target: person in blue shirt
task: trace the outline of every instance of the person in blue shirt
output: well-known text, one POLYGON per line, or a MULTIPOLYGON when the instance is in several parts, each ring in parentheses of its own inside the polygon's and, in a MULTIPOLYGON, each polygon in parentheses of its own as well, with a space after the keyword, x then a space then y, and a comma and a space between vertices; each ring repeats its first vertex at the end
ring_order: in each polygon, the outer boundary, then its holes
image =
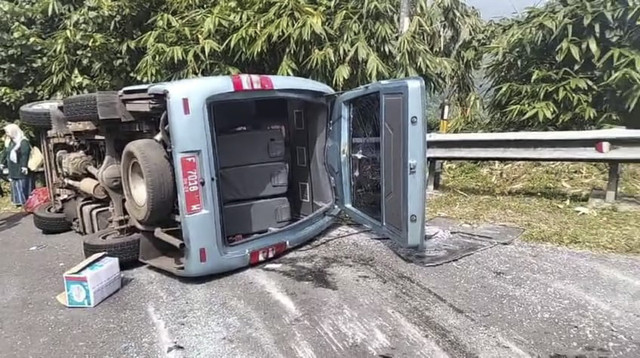
POLYGON ((28 168, 28 163, 31 151, 31 147, 28 140, 18 125, 12 123, 5 126, 4 130, 8 140, 5 141, 5 148, 0 154, 0 169, 7 174, 10 182, 12 203, 17 206, 23 206, 26 202, 31 192, 34 188, 34 184, 28 168))

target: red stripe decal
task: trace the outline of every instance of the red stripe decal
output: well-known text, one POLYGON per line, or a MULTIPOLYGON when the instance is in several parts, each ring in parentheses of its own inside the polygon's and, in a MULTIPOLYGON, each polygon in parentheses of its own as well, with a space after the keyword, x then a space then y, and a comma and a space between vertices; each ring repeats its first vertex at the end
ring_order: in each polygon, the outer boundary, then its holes
POLYGON ((188 98, 184 98, 182 99, 183 111, 185 115, 189 115, 190 113, 189 101, 188 98))
POLYGON ((274 86, 272 80, 269 76, 259 75, 237 74, 239 75, 232 75, 231 78, 233 86, 233 90, 236 91, 261 90, 273 90, 274 86))
POLYGON ((265 90, 273 90, 274 88, 271 78, 267 76, 260 76, 260 84, 262 89, 265 90))
POLYGON ((232 75, 231 77, 234 91, 240 91, 244 90, 242 82, 240 75, 232 75))

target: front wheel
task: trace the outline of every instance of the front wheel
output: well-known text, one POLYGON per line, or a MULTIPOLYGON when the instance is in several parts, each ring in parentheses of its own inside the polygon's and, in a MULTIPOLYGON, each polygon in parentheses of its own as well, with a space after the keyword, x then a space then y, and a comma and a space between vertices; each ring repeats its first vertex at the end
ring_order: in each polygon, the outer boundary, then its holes
POLYGON ((115 229, 109 229, 88 235, 83 238, 83 247, 85 259, 95 254, 104 252, 109 256, 118 258, 121 265, 131 264, 138 261, 139 256, 140 234, 136 233, 122 236, 115 229))

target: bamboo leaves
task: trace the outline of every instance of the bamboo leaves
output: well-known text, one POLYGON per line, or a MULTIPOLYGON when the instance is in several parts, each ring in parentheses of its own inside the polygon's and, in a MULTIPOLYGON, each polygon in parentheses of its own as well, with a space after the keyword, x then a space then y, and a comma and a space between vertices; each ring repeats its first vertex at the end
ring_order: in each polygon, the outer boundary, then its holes
MULTIPOLYGON (((402 75, 424 75, 431 84, 432 89, 441 89, 450 81, 469 81, 469 77, 455 73, 471 69, 468 65, 456 65, 455 61, 474 62, 478 56, 465 56, 460 48, 461 41, 468 41, 480 31, 480 18, 459 0, 435 1, 429 6, 424 0, 417 1, 414 17, 407 35, 397 36, 397 0, 369 0, 361 3, 328 1, 276 0, 248 0, 231 4, 220 2, 213 3, 207 11, 210 17, 202 18, 193 10, 183 7, 168 7, 161 11, 168 11, 171 17, 158 15, 154 18, 152 30, 137 41, 140 46, 146 49, 146 54, 136 69, 137 75, 147 79, 151 75, 167 78, 176 77, 175 71, 182 71, 184 66, 175 66, 181 61, 179 56, 161 55, 175 46, 184 47, 202 46, 202 42, 196 43, 183 34, 187 31, 203 34, 208 40, 205 52, 210 60, 209 51, 215 48, 215 63, 185 63, 186 68, 197 66, 192 72, 199 74, 217 74, 232 64, 244 72, 256 71, 309 77, 329 83, 339 89, 351 87, 386 77, 402 75), (165 25, 175 19, 180 25, 172 24, 170 29, 165 25), (167 32, 183 32, 169 37, 167 32), (433 42, 433 37, 438 37, 437 46, 433 42)), ((467 90, 473 87, 468 83, 462 87, 467 90)), ((199 8, 200 3, 191 5, 199 8)))
POLYGON ((496 27, 497 36, 487 48, 488 61, 487 73, 495 90, 489 101, 489 109, 493 118, 501 118, 503 128, 540 129, 574 129, 599 127, 612 124, 639 125, 637 116, 631 115, 638 109, 638 99, 640 95, 640 43, 637 39, 640 2, 636 0, 625 2, 614 0, 552 0, 542 7, 528 10, 523 17, 501 22, 496 27))

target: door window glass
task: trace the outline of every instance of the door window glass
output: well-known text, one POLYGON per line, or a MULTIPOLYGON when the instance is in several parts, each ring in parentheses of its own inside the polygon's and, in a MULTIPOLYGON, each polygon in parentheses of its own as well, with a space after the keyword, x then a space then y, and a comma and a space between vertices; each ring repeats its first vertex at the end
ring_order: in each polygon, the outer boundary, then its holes
POLYGON ((380 149, 380 97, 378 92, 352 99, 349 104, 351 122, 350 126, 352 199, 352 206, 363 213, 377 220, 381 220, 382 216, 381 195, 381 172, 380 149))

